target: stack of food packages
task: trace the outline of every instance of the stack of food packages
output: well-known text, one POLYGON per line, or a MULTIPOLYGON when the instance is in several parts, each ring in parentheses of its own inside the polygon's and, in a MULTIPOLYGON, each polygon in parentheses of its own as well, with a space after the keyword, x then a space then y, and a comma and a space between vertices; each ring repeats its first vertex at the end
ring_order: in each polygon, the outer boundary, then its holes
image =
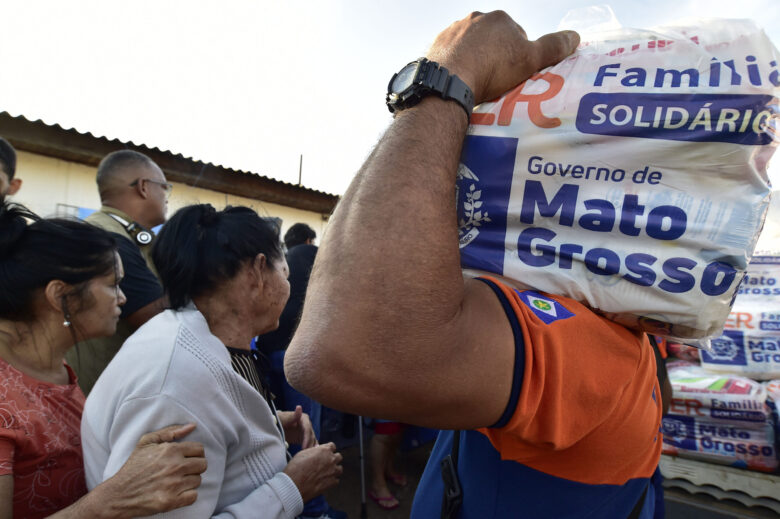
MULTIPOLYGON (((721 331, 744 277, 766 217, 771 191, 766 166, 775 149, 780 85, 775 79, 780 53, 752 21, 709 19, 650 30, 613 30, 583 43, 575 54, 538 74, 501 97, 475 108, 462 153, 455 192, 461 260, 465 275, 499 277, 519 290, 532 290, 571 297, 624 326, 680 342, 704 341, 721 331)), ((729 375, 710 377, 687 371, 673 374, 677 400, 674 416, 669 418, 669 448, 705 454, 721 461, 770 470, 777 466, 771 427, 767 427, 766 389, 754 382, 729 375)), ((539 316, 532 300, 545 297, 530 291, 522 299, 539 316)), ((729 349, 738 339, 728 335, 714 350, 729 349)), ((760 352, 769 353, 770 342, 763 341, 760 352)), ((759 339, 746 335, 739 344, 759 339)))
POLYGON ((722 336, 712 341, 711 350, 702 350, 671 343, 668 352, 678 358, 667 363, 674 398, 668 414, 663 418, 664 452, 745 468, 767 472, 778 471, 778 426, 777 405, 780 401, 780 256, 755 256, 748 268, 747 275, 741 286, 722 336))

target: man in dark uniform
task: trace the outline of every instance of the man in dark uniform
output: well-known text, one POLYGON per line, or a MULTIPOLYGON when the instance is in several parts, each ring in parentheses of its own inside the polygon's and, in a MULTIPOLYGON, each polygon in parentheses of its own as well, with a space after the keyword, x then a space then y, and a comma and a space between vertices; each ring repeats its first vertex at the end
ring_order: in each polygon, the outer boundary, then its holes
POLYGON ((161 169, 147 156, 131 150, 121 150, 110 153, 102 160, 98 168, 96 179, 102 205, 101 209, 87 217, 86 221, 117 235, 118 251, 123 263, 125 274, 120 286, 127 297, 116 332, 113 336, 81 342, 66 355, 66 359, 77 373, 81 389, 88 394, 97 379, 127 338, 139 327, 165 308, 165 299, 150 255, 153 238, 152 228, 164 223, 167 210, 167 200, 172 189, 161 169))

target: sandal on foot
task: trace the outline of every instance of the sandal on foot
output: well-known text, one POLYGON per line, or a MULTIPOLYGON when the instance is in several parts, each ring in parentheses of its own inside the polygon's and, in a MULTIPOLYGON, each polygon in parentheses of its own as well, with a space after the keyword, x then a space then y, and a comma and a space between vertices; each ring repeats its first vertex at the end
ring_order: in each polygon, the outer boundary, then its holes
POLYGON ((375 502, 381 508, 385 510, 393 510, 397 508, 401 504, 396 497, 392 495, 385 497, 381 497, 375 494, 371 491, 367 491, 367 496, 375 502))

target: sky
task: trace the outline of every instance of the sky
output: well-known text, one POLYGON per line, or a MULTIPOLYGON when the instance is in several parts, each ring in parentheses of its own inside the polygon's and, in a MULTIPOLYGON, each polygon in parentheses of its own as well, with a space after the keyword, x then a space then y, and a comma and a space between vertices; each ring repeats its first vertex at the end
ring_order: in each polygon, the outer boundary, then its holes
MULTIPOLYGON (((568 11, 593 4, 588 0, 488 2, 453 0, 440 1, 302 0, 143 1, 85 0, 2 0, 4 23, 0 35, 0 58, 3 64, 3 80, 0 84, 0 110, 105 136, 168 150, 193 158, 297 183, 300 158, 303 154, 302 182, 305 186, 341 195, 391 120, 383 99, 390 76, 404 65, 424 54, 438 32, 473 10, 505 9, 534 38, 555 30, 568 11)), ((615 0, 609 4, 623 26, 646 28, 689 17, 753 18, 763 26, 776 46, 780 43, 780 0, 615 0)))
MULTIPOLYGON (((196 159, 256 173, 297 184, 300 159, 303 155, 302 182, 304 186, 341 195, 392 119, 384 103, 389 78, 405 64, 425 54, 437 33, 472 11, 504 10, 523 26, 531 40, 556 29, 569 11, 586 7, 600 0, 515 0, 511 1, 451 0, 0 0, 3 22, 0 26, 0 110, 93 134, 172 151, 196 159)), ((612 0, 607 2, 625 27, 648 28, 691 17, 751 18, 764 28, 776 47, 780 47, 780 0, 612 0)), ((763 233, 780 245, 780 196, 775 197, 773 214, 763 233)), ((775 186, 780 186, 780 153, 770 167, 775 186)))

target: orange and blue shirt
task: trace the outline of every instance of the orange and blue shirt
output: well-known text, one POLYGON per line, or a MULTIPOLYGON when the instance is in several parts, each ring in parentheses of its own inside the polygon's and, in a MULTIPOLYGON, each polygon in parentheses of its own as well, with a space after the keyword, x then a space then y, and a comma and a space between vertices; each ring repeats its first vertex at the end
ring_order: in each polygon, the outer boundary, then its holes
MULTIPOLYGON (((648 483, 658 464, 662 446, 660 427, 662 411, 654 355, 646 336, 605 319, 572 299, 533 291, 518 291, 492 278, 478 278, 492 288, 502 304, 515 334, 514 378, 508 404, 498 422, 489 427, 461 432, 457 470, 464 496, 459 517, 463 519, 514 518, 627 518, 644 494, 640 518, 652 518, 654 494, 648 483)), ((453 432, 444 430, 439 436, 415 496, 411 518, 424 519, 440 516, 444 491, 440 468, 441 460, 452 451, 453 432)))

